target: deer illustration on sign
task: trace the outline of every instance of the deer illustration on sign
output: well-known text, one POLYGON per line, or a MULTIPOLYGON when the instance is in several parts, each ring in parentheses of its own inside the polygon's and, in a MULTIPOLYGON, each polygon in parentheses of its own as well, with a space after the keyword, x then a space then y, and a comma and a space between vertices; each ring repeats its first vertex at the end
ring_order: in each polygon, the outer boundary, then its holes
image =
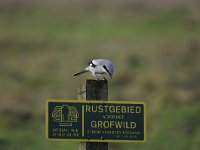
POLYGON ((58 122, 59 124, 59 126, 72 126, 73 121, 74 122, 77 122, 78 117, 79 119, 79 114, 76 108, 77 107, 72 106, 64 105, 60 106, 56 106, 53 111, 52 114, 53 122, 58 122))

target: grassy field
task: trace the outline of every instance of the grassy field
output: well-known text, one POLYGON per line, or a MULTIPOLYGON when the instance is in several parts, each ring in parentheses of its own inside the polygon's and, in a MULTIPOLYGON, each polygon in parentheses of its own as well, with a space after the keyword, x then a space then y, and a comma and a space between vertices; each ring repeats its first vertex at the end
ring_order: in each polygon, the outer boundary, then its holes
POLYGON ((148 113, 147 111, 148 138, 146 144, 130 143, 110 143, 110 150, 117 150, 124 149, 128 150, 135 149, 141 150, 146 149, 150 150, 159 149, 166 150, 170 149, 175 150, 195 150, 199 149, 200 143, 200 119, 199 115, 200 111, 200 66, 200 20, 199 5, 193 1, 185 5, 174 5, 170 4, 167 8, 154 2, 155 7, 142 3, 120 3, 120 1, 107 3, 93 2, 68 2, 58 1, 57 3, 44 1, 40 2, 30 2, 10 0, 9 2, 5 1, 0 2, 0 119, 0 150, 66 149, 74 150, 78 149, 78 142, 50 142, 45 140, 45 100, 49 98, 66 99, 77 99, 77 86, 86 79, 91 77, 88 74, 78 78, 71 77, 73 73, 78 71, 84 67, 90 59, 97 58, 108 58, 114 62, 116 69, 113 80, 109 82, 109 100, 146 101, 148 113))

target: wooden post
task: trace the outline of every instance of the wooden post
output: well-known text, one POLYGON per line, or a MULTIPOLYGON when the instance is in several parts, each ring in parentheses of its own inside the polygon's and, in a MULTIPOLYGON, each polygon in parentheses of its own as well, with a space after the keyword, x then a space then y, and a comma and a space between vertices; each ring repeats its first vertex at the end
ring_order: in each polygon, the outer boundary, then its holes
MULTIPOLYGON (((78 99, 81 100, 107 100, 108 98, 108 85, 107 81, 103 80, 99 81, 95 80, 86 80, 84 84, 81 84, 78 88, 78 99)), ((81 142, 79 145, 79 150, 108 150, 108 142, 81 142)))

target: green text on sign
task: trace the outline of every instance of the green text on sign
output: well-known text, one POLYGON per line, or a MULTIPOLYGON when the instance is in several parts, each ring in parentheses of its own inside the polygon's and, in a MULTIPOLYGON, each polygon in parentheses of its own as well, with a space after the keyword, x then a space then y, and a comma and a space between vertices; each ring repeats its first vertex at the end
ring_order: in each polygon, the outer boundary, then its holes
POLYGON ((144 142, 146 138, 146 108, 145 103, 141 102, 137 102, 101 101, 90 101, 68 100, 48 100, 46 105, 47 109, 46 116, 46 129, 47 139, 54 140, 76 141, 97 142, 144 142))

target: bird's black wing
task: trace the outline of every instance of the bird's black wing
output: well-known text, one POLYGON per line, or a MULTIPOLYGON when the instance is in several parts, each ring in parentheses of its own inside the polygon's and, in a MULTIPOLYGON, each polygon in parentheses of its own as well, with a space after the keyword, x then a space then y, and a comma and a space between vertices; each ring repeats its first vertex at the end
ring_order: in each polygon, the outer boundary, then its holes
POLYGON ((103 67, 107 72, 112 79, 112 75, 105 65, 103 67))

